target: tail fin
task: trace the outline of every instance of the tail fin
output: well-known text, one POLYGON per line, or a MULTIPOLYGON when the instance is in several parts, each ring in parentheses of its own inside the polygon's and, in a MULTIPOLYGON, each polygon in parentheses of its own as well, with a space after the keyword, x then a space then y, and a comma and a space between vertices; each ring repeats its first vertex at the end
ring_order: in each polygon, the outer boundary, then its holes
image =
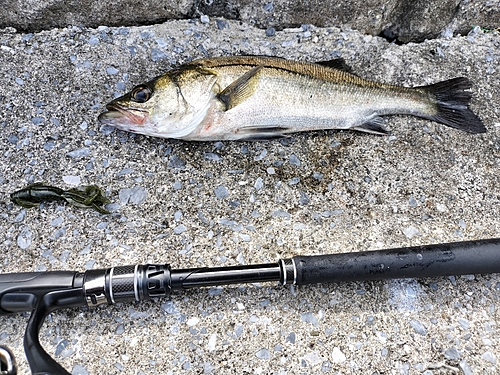
POLYGON ((472 133, 486 133, 486 128, 482 122, 468 107, 472 94, 470 91, 472 84, 467 78, 461 77, 439 82, 432 85, 420 87, 431 93, 436 98, 437 114, 430 116, 421 116, 429 119, 457 129, 472 133))

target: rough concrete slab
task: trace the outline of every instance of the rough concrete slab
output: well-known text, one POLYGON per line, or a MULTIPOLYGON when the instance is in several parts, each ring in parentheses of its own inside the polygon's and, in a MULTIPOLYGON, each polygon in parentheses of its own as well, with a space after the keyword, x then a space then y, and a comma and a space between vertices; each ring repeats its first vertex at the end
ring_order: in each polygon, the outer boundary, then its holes
MULTIPOLYGON (((476 30, 469 35, 400 46, 350 30, 316 28, 279 32, 272 37, 248 25, 226 20, 222 31, 214 19, 208 23, 177 21, 151 27, 90 29, 75 27, 23 35, 5 29, 0 35, 0 136, 1 162, 0 246, 1 272, 97 268, 149 262, 170 262, 174 268, 262 263, 299 254, 323 254, 495 237, 499 236, 500 163, 499 34, 476 30), (342 56, 360 76, 396 84, 422 85, 461 75, 475 81, 472 107, 489 128, 485 135, 470 135, 430 122, 403 115, 387 119, 392 136, 382 137, 344 131, 296 135, 290 142, 229 142, 189 143, 137 136, 100 127, 95 118, 110 99, 177 64, 200 57, 243 53, 279 56, 311 62, 342 56), (102 185, 112 202, 113 214, 106 216, 55 203, 28 210, 12 205, 8 194, 36 180, 67 188, 74 182, 102 185)), ((172 296, 172 300, 65 311, 51 315, 40 336, 45 348, 73 374, 440 374, 498 374, 499 298, 500 275, 471 275, 467 276, 283 288, 273 284, 194 290, 172 296)), ((29 372, 21 346, 27 315, 0 317, 0 342, 15 351, 22 375, 29 372)))
POLYGON ((3 3, 0 12, 0 28, 13 27, 25 31, 37 31, 71 25, 80 25, 90 27, 97 27, 101 25, 117 26, 126 25, 135 25, 159 23, 169 19, 186 18, 192 10, 195 1, 187 0, 166 1, 158 0, 150 0, 147 4, 128 0, 113 0, 109 1, 87 0, 72 1, 50 0, 33 1, 29 0, 16 0, 3 3))
POLYGON ((333 0, 311 0, 306 2, 298 0, 276 0, 272 1, 238 0, 230 1, 182 0, 171 2, 152 0, 145 4, 141 2, 126 0, 114 0, 110 1, 88 0, 73 2, 57 0, 40 0, 35 3, 29 0, 12 0, 4 4, 0 9, 0 28, 13 27, 25 32, 32 32, 71 25, 80 25, 85 27, 146 25, 159 23, 174 19, 197 18, 201 16, 219 17, 243 21, 265 29, 282 29, 308 24, 324 27, 343 27, 348 26, 365 34, 376 35, 380 34, 403 43, 416 42, 434 38, 442 34, 467 34, 475 25, 487 29, 495 29, 500 27, 500 3, 493 1, 471 0, 416 0, 348 0, 340 2, 333 0))

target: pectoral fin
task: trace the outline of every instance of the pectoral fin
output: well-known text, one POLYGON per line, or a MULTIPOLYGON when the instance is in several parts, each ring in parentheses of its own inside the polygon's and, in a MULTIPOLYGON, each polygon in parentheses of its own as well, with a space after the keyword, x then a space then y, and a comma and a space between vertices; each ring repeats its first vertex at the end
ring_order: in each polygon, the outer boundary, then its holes
POLYGON ((258 74, 262 67, 263 66, 256 66, 243 75, 235 81, 233 82, 217 95, 217 97, 225 106, 225 110, 227 111, 243 102, 254 94, 256 90, 258 82, 258 74))
POLYGON ((368 121, 356 127, 351 128, 355 130, 356 130, 373 134, 382 135, 388 135, 389 131, 384 127, 385 122, 381 117, 377 116, 368 121))

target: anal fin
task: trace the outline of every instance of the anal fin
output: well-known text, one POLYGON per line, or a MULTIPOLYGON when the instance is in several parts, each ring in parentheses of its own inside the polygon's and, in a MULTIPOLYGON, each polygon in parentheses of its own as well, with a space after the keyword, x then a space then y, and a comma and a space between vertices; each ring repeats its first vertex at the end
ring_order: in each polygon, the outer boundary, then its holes
POLYGON ((385 121, 381 118, 383 117, 376 116, 361 125, 352 128, 352 129, 373 134, 382 135, 388 135, 390 132, 384 127, 385 123, 385 121))
POLYGON ((217 95, 217 97, 225 106, 225 110, 227 111, 243 102, 254 94, 257 88, 258 80, 258 74, 262 67, 263 66, 256 66, 244 74, 233 82, 217 95))

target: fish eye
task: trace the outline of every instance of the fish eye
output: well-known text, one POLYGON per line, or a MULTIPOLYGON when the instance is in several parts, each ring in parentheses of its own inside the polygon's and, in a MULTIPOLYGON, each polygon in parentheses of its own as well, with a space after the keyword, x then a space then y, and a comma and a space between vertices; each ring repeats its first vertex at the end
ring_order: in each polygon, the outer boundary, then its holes
POLYGON ((136 102, 140 103, 144 103, 148 101, 151 97, 152 93, 149 87, 145 85, 139 85, 134 88, 131 92, 131 99, 136 102))

